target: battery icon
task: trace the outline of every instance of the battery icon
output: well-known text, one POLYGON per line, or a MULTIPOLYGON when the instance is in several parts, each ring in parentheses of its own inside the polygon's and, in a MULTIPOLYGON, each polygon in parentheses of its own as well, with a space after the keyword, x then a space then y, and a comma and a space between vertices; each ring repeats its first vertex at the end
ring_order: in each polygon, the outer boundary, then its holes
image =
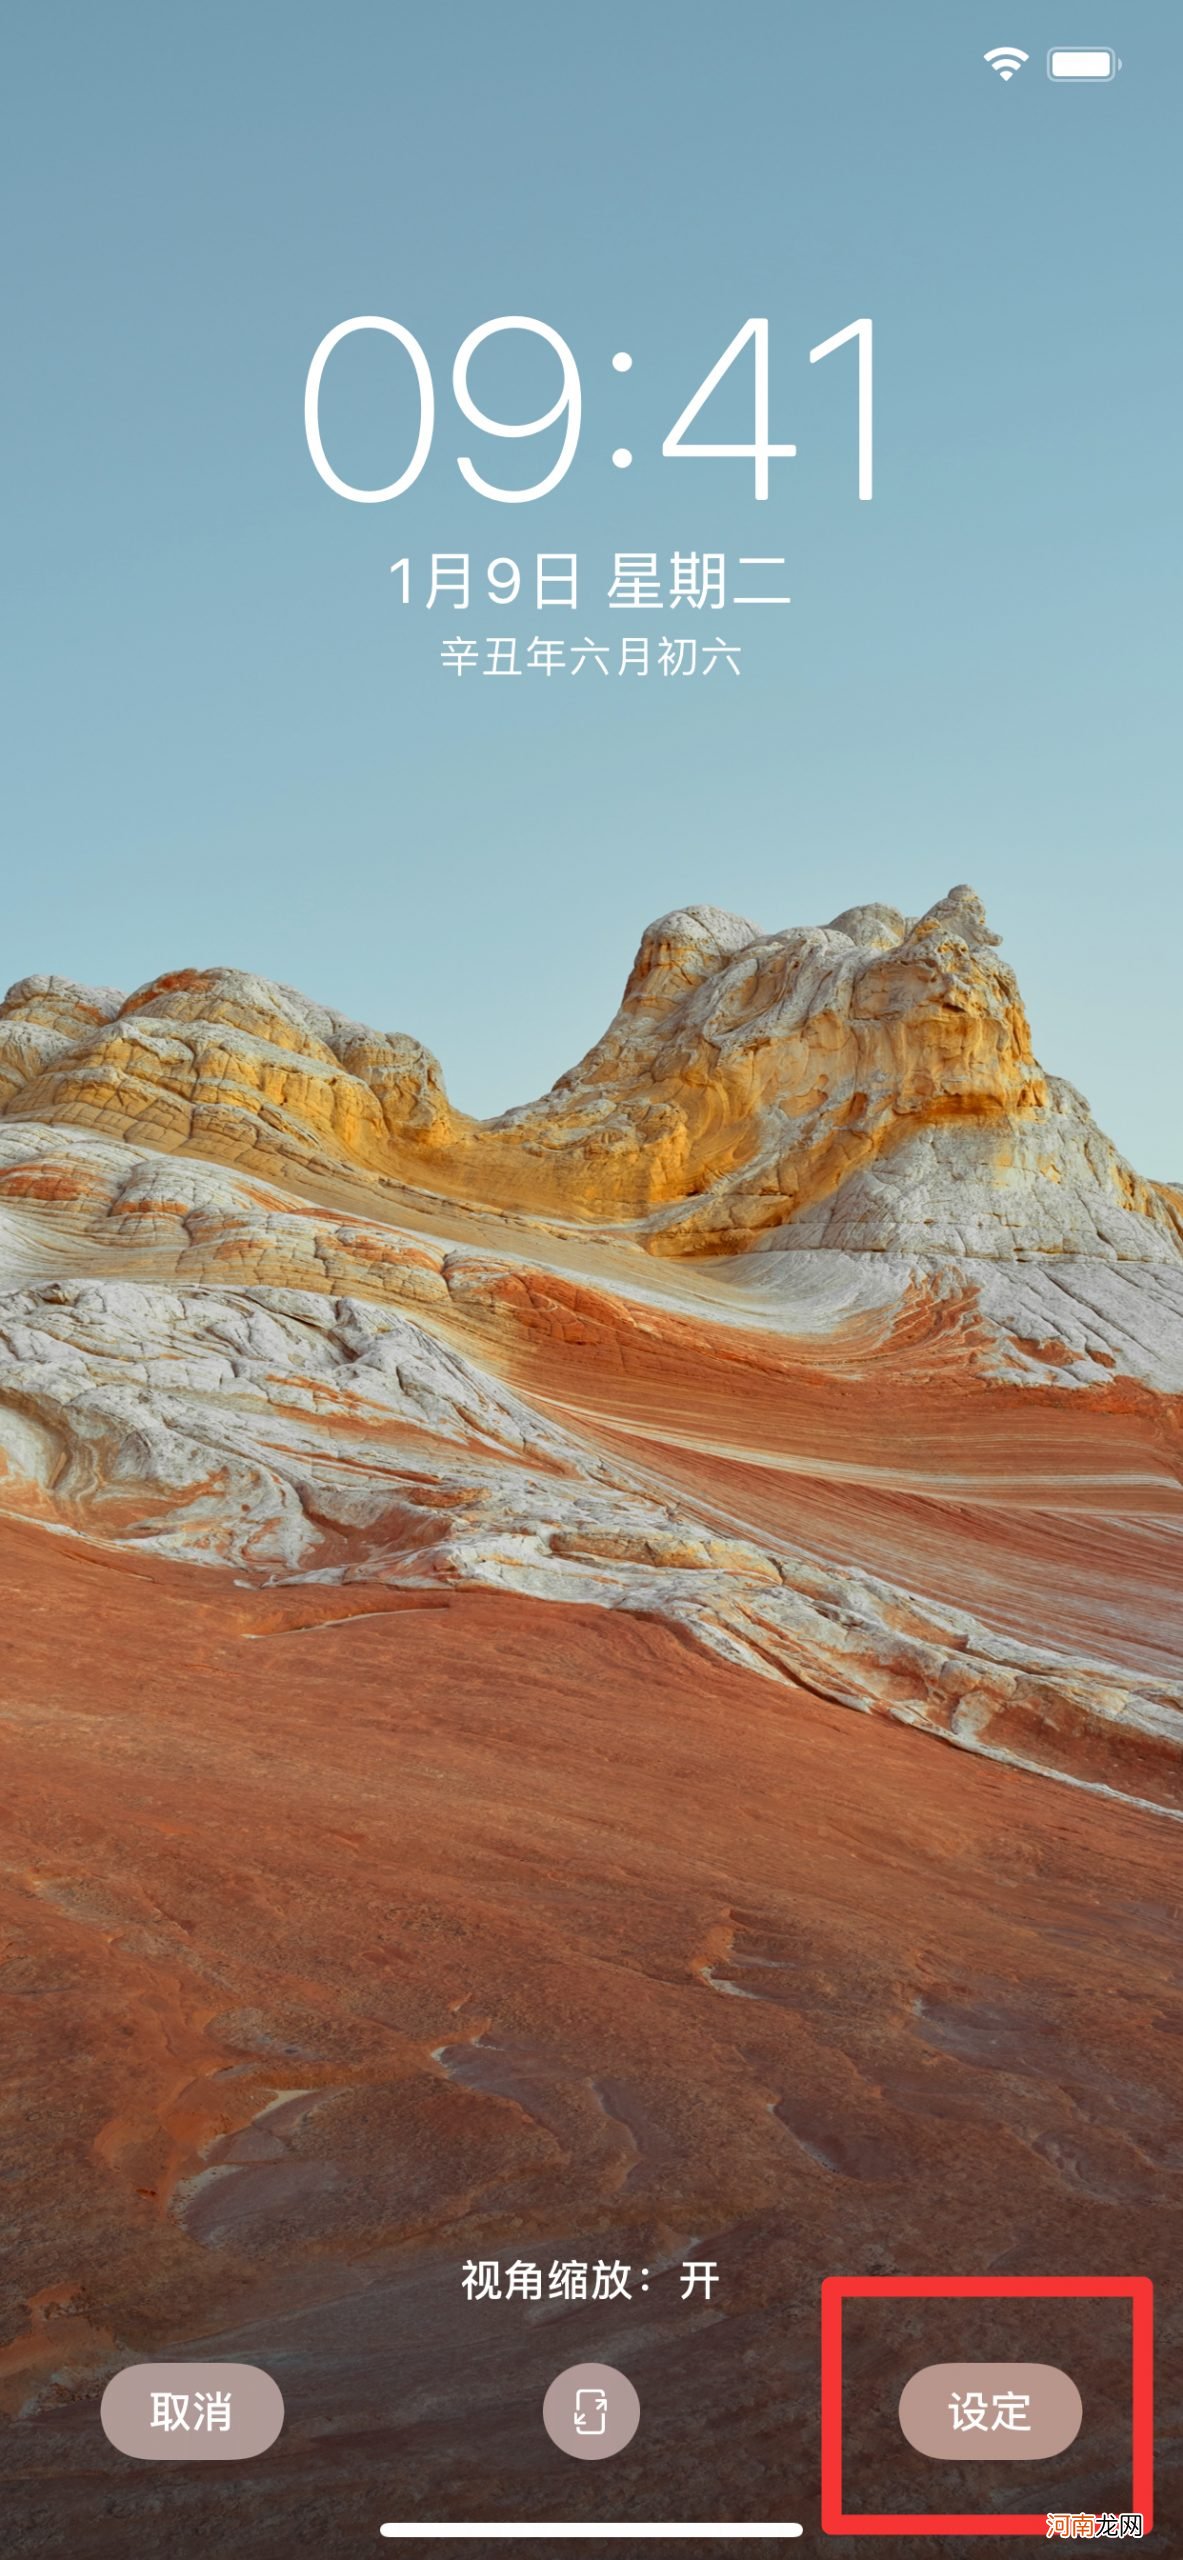
POLYGON ((1049 79, 1069 81, 1105 81, 1113 79, 1122 65, 1113 48, 1104 47, 1075 48, 1054 47, 1048 51, 1047 70, 1049 79))

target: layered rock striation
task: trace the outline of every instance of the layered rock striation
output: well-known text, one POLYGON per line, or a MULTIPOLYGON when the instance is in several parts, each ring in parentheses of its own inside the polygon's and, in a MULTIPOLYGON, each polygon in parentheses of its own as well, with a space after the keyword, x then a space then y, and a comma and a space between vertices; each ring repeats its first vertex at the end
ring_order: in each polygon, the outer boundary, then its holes
POLYGON ((174 972, 128 998, 46 977, 19 981, 0 1011, 0 1501, 49 1531, 278 1588, 392 1595, 470 1587, 663 1619, 703 1653, 981 1752, 1165 1808, 1179 1805, 1180 1398, 1183 1393, 1183 1235, 1177 1194, 1138 1178, 1096 1127, 1081 1096, 1038 1066, 1020 994, 972 891, 958 888, 918 921, 876 904, 778 935, 712 908, 680 909, 646 931, 613 1024, 542 1100, 481 1124, 451 1110, 437 1064, 412 1038, 371 1032, 285 988, 230 970, 174 972))

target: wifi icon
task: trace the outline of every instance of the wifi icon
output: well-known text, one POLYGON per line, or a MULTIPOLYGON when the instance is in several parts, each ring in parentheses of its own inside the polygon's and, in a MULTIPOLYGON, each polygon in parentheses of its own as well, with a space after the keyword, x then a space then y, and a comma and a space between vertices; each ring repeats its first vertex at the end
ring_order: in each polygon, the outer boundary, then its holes
POLYGON ((1009 82, 1019 68, 1029 60, 1028 54, 1020 49, 1010 46, 1000 46, 986 53, 983 58, 998 74, 1004 82, 1009 82))

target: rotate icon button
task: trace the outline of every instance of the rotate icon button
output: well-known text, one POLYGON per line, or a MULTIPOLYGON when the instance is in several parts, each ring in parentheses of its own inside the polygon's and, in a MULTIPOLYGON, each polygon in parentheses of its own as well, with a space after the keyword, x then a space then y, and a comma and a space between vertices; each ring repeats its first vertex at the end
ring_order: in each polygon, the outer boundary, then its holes
POLYGON ((618 2369, 598 2363, 584 2363, 565 2369, 549 2386, 543 2404, 543 2423, 552 2441, 566 2453, 583 2460, 599 2460, 620 2452, 631 2441, 640 2420, 640 2401, 633 2384, 618 2369))

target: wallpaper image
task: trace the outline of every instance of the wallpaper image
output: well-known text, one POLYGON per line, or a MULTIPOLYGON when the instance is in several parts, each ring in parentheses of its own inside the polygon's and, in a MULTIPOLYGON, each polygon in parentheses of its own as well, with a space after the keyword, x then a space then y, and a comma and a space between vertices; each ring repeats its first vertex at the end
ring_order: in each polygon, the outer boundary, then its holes
MULTIPOLYGON (((1160 2530, 1170 2534, 1183 2113, 1178 1884, 1183 1784, 1183 1154, 1177 1134, 1178 861, 1170 759, 1173 347, 1147 337, 1171 238, 1159 91, 1179 36, 1134 29, 1104 96, 1060 97, 1035 8, 1005 88, 945 9, 918 5, 910 49, 854 10, 748 8, 581 12, 380 9, 358 2, 335 33, 302 8, 25 30, 15 186, 39 216, 15 256, 16 386, 0 1109, 0 2199, 0 2457, 5 2549, 39 2560, 360 2553, 387 2523, 801 2523, 805 2548, 855 2550, 859 2517, 952 2517, 923 2547, 971 2552, 974 2516, 1151 2515, 1137 2326, 1156 2291, 1160 2530), (349 313, 391 314, 434 383, 434 441, 405 496, 352 506, 313 470, 301 409, 313 349, 349 313), (926 2457, 896 2415, 910 2376, 966 2358, 1069 2374, 1082 2408, 1073 2441, 1035 2463, 1004 2442, 926 2457), (721 455, 678 458, 662 441, 749 314, 767 312, 772 359, 770 494, 753 485, 750 344, 719 378, 721 455), (620 2446, 563 2445, 543 2401, 575 2367, 627 2376, 640 2412, 620 2446), (840 2487, 821 2488, 820 2288, 866 2278, 844 2309, 840 2487), (863 310, 875 317, 874 495, 856 479, 856 344, 808 355, 863 310), (270 2440, 231 2447, 224 2391, 250 2366, 279 2388, 270 2440), (112 2440, 114 2378, 146 2367, 142 2447, 112 2440), (498 313, 515 337, 473 350, 470 413, 457 348, 498 313), (989 2280, 973 2299, 924 2291, 931 2278, 989 2280)), ((412 453, 423 380, 392 342, 339 349, 320 414, 343 477, 379 487, 412 453)))

